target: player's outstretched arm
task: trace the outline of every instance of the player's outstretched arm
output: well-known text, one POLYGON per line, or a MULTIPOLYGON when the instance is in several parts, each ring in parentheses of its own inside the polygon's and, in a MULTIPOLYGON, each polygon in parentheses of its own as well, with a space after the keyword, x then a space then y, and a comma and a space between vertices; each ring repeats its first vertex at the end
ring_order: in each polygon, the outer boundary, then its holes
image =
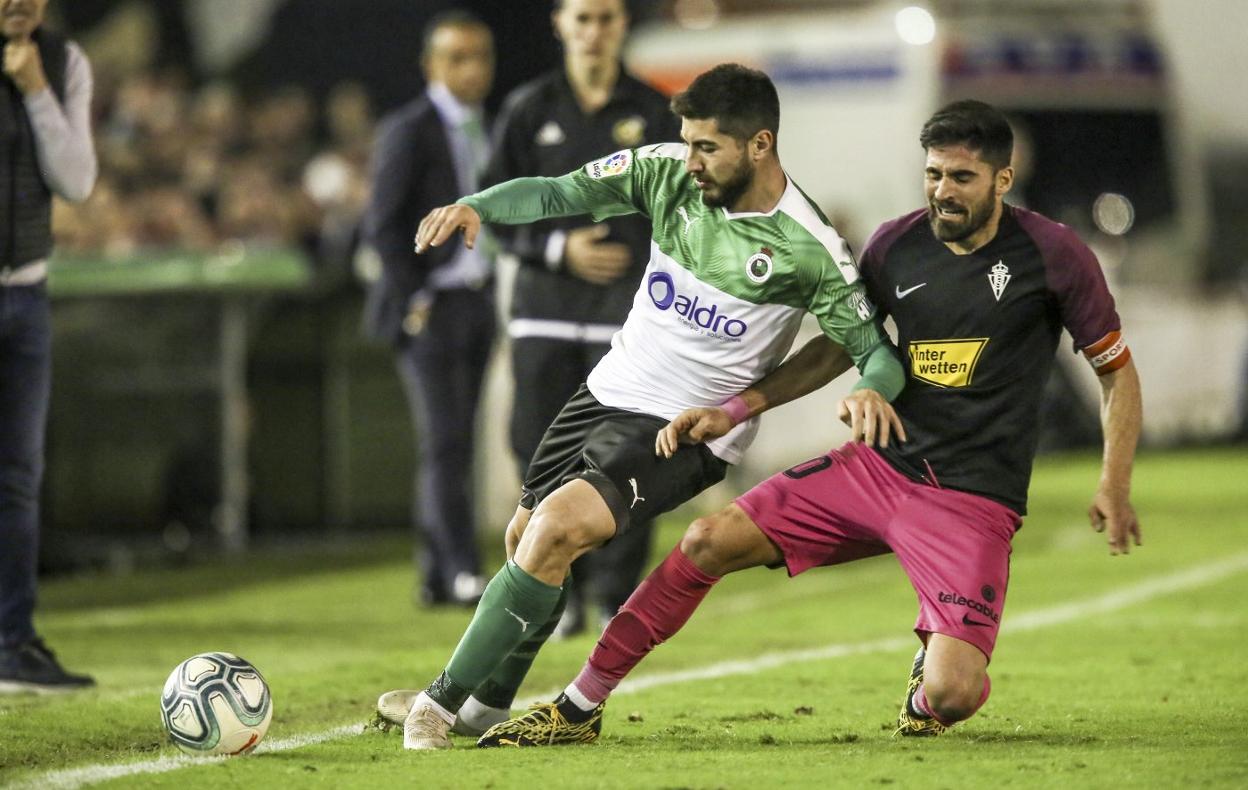
POLYGON ((472 249, 481 227, 481 218, 472 207, 459 203, 434 209, 421 221, 415 238, 415 253, 420 254, 431 248, 439 246, 451 238, 456 231, 463 230, 465 247, 472 249))
MULTIPOLYGON (((522 225, 553 218, 589 214, 596 221, 642 211, 648 200, 636 175, 641 166, 633 160, 631 152, 620 152, 607 159, 616 160, 610 173, 603 172, 603 162, 594 162, 560 177, 522 177, 496 184, 480 192, 462 197, 454 205, 437 208, 422 220, 415 239, 416 253, 446 242, 458 230, 463 229, 466 247, 472 248, 482 222, 505 225, 522 225), (593 169, 596 175, 587 174, 587 169, 593 169)), ((593 230, 591 236, 602 232, 593 230)))
POLYGON ((853 364, 848 354, 823 334, 813 338, 765 377, 720 406, 686 409, 661 430, 656 437, 656 455, 671 458, 680 443, 700 443, 721 437, 742 421, 802 396, 822 386, 849 368, 853 364))
MULTIPOLYGON (((686 409, 661 430, 656 437, 656 455, 671 458, 680 443, 700 443, 721 437, 742 421, 801 397, 821 387, 850 368, 853 363, 848 353, 824 334, 813 338, 768 375, 720 406, 686 409)), ((900 420, 885 398, 873 389, 860 388, 842 402, 842 418, 855 430, 855 441, 869 435, 871 443, 878 439, 886 446, 891 431, 905 438, 900 420), (853 419, 847 419, 844 413, 847 408, 853 419)))
POLYGON ((1102 471, 1096 494, 1089 509, 1089 519, 1094 530, 1106 533, 1111 555, 1128 554, 1132 540, 1137 547, 1142 541, 1140 525, 1130 501, 1131 472, 1142 421, 1142 401, 1138 373, 1131 359, 1125 365, 1099 378, 1102 388, 1101 418, 1104 440, 1102 471))

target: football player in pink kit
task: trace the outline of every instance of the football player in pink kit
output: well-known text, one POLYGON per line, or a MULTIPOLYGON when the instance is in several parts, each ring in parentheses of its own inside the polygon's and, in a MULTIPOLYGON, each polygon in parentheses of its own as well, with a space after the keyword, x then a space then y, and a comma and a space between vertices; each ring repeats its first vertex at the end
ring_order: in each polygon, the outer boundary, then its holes
MULTIPOLYGON (((1110 554, 1123 554, 1140 541, 1140 528, 1129 499, 1130 474, 1141 421, 1140 384, 1097 258, 1068 227, 1002 202, 1012 183, 1012 133, 1004 116, 988 104, 962 100, 940 110, 923 126, 926 207, 880 226, 861 258, 862 277, 881 315, 893 315, 908 381, 894 405, 910 440, 879 449, 853 442, 767 479, 717 514, 694 521, 676 548, 640 586, 611 622, 579 675, 556 702, 487 730, 478 745, 537 745, 592 740, 599 732, 604 701, 621 680, 650 650, 677 632, 713 585, 726 573, 757 566, 785 566, 790 574, 889 552, 896 554, 919 598, 916 633, 921 641, 899 718, 898 735, 933 735, 977 712, 990 692, 987 670, 1005 604, 1012 536, 1021 523, 1036 444, 1040 398, 1064 326, 1098 375, 1102 390, 1103 466, 1089 514, 1093 529, 1107 532, 1110 554)), ((655 451, 668 456, 678 441, 706 440, 730 429, 749 405, 730 402, 725 407, 688 410, 659 432, 655 451)))

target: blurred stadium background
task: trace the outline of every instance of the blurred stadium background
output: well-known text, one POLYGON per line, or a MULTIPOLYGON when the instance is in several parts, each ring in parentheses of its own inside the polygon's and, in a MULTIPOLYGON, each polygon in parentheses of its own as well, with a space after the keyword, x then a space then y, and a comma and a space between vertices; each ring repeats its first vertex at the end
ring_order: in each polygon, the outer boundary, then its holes
MULTIPOLYGON (((357 244, 374 120, 422 88, 417 58, 421 26, 434 13, 455 6, 476 11, 495 29, 500 56, 491 109, 512 87, 560 63, 546 0, 450 2, 394 0, 66 0, 50 4, 51 23, 82 42, 96 70, 95 128, 102 175, 88 203, 56 208, 57 257, 53 270, 55 361, 42 562, 46 570, 121 569, 262 542, 336 540, 383 530, 408 530, 413 452, 407 413, 387 349, 367 344, 358 333, 363 285, 377 265, 357 244)), ((767 69, 779 85, 783 111, 781 143, 789 170, 858 248, 876 225, 920 201, 919 125, 941 102, 966 96, 982 97, 1010 111, 1021 132, 1024 178, 1015 199, 1076 227, 1098 252, 1114 289, 1144 384, 1146 447, 1245 442, 1248 372, 1248 223, 1248 81, 1243 78, 1239 39, 1248 24, 1248 4, 1237 0, 931 0, 923 4, 844 0, 665 0, 632 4, 635 31, 626 58, 633 71, 670 91, 715 62, 734 60, 767 69)), ((722 498, 845 437, 828 410, 843 387, 833 387, 771 415, 747 463, 708 497, 722 498)), ((1099 442, 1095 383, 1072 354, 1064 352, 1046 406, 1045 449, 1093 447, 1099 442)), ((486 522, 502 530, 518 484, 503 437, 510 397, 505 353, 499 350, 487 402, 481 466, 486 522)))

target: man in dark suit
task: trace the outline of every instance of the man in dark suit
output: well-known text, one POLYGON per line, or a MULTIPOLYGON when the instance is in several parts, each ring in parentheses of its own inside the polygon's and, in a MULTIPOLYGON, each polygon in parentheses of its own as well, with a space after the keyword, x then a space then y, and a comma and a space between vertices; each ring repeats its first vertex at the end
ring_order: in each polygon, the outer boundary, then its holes
POLYGON ((494 55, 492 33, 479 19, 463 12, 450 12, 432 19, 424 35, 422 59, 428 91, 381 120, 373 155, 373 191, 364 219, 364 235, 383 260, 382 275, 370 290, 365 319, 371 335, 395 344, 397 365, 416 429, 418 448, 414 519, 421 538, 422 600, 426 603, 475 604, 484 588, 476 543, 472 490, 472 462, 478 401, 495 331, 495 310, 492 295, 492 261, 479 244, 473 251, 458 243, 440 248, 435 255, 415 256, 412 241, 420 219, 435 206, 447 204, 478 189, 478 175, 488 156, 488 140, 483 126, 481 104, 493 84, 494 55))

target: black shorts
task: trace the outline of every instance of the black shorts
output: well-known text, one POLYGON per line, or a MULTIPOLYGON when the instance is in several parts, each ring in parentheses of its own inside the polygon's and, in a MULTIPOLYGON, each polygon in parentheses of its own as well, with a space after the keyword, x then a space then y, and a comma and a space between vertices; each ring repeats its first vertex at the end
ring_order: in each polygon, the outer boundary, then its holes
POLYGON ((603 406, 583 384, 547 429, 525 475, 520 505, 530 510, 565 483, 574 479, 583 479, 593 485, 606 502, 616 521, 616 535, 625 532, 634 519, 640 524, 683 503, 724 478, 728 464, 714 455, 705 444, 680 445, 671 459, 655 455, 656 434, 668 421, 654 416, 603 406))

